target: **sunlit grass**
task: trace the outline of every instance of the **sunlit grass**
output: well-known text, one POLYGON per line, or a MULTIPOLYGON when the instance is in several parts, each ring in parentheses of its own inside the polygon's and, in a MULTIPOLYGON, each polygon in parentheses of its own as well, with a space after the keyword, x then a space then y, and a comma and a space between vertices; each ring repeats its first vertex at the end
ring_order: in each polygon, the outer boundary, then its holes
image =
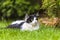
MULTIPOLYGON (((22 31, 19 29, 3 29, 5 28, 1 29, 0 30, 0 40, 60 40, 60 29, 51 28, 47 28, 43 26, 40 25, 40 29, 36 31, 22 31)), ((2 26, 6 27, 5 22, 4 23, 0 22, 0 28, 1 26, 4 27, 2 26)))

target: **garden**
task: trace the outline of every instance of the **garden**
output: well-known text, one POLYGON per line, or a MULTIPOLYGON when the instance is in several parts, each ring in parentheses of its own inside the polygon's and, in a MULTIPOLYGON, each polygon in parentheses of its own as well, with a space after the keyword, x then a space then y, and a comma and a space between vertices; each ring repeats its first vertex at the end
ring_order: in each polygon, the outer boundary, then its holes
POLYGON ((0 40, 60 40, 60 0, 0 0, 0 40), (16 29, 15 27, 15 29, 7 28, 6 27, 11 24, 11 22, 18 20, 23 20, 25 18, 25 14, 32 15, 30 14, 35 14, 38 13, 39 15, 38 19, 39 25, 39 29, 38 30, 30 31, 21 31, 20 29, 16 29))

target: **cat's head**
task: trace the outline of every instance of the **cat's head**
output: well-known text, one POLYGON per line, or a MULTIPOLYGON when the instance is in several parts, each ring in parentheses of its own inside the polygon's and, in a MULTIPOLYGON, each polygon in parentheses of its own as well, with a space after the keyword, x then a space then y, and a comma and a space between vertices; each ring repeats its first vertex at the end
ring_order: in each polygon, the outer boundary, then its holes
POLYGON ((31 15, 30 15, 26 17, 26 21, 27 23, 36 22, 38 19, 38 15, 37 14, 33 14, 31 15))

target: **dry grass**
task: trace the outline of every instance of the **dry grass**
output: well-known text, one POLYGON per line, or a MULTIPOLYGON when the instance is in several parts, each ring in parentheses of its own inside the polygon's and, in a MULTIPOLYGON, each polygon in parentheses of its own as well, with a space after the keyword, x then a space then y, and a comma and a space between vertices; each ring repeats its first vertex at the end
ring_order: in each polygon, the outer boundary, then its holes
POLYGON ((41 18, 40 17, 39 22, 45 25, 54 26, 56 26, 59 22, 59 18, 55 17, 57 18, 51 18, 45 17, 47 18, 41 18))

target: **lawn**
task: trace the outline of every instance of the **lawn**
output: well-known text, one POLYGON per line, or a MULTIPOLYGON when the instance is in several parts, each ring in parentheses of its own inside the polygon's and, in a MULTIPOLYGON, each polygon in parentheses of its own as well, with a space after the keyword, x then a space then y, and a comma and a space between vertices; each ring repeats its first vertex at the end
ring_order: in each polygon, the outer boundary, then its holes
MULTIPOLYGON (((49 28, 42 26, 40 26, 40 29, 36 31, 22 31, 19 29, 4 29, 6 28, 0 29, 0 39, 1 40, 60 40, 60 29, 55 28, 51 28, 47 27, 49 28)), ((0 22, 0 28, 2 27, 6 27, 7 25, 7 23, 5 22, 0 22)))

